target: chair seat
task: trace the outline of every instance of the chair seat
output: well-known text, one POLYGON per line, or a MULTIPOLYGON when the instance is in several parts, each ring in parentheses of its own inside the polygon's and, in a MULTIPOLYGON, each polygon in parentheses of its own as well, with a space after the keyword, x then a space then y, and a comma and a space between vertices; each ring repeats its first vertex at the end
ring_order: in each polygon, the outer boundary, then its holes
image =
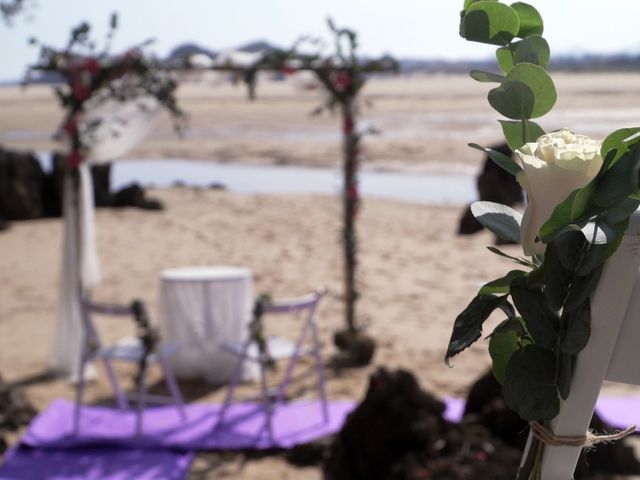
MULTIPOLYGON (((140 339, 136 337, 122 337, 114 344, 103 348, 97 352, 97 356, 118 360, 137 362, 143 357, 144 352, 144 348, 140 339)), ((167 356, 172 354, 178 350, 179 346, 175 344, 161 344, 157 346, 155 351, 148 356, 148 362, 156 362, 159 356, 167 356)))
MULTIPOLYGON (((295 343, 281 337, 272 336, 266 339, 268 353, 271 358, 275 360, 290 358, 295 354, 296 347, 295 343)), ((242 356, 242 352, 244 344, 241 342, 228 342, 223 345, 224 349, 238 356, 242 356)), ((250 361, 259 362, 260 358, 258 345, 254 342, 249 347, 245 358, 250 361)), ((299 355, 305 355, 310 353, 310 348, 303 346, 298 351, 299 355)))

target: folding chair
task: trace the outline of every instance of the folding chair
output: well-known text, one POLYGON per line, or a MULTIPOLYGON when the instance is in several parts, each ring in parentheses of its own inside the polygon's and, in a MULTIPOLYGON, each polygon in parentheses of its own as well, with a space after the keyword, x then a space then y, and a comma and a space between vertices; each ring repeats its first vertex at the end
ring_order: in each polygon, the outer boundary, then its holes
MULTIPOLYGON (((279 337, 270 336, 265 339, 265 347, 262 352, 251 333, 245 342, 229 343, 223 344, 223 348, 230 353, 238 357, 238 361, 215 427, 214 432, 223 424, 225 416, 234 399, 235 389, 241 378, 243 366, 246 361, 258 364, 259 368, 261 387, 261 397, 266 418, 265 424, 270 440, 273 440, 272 422, 273 408, 285 399, 286 391, 291 380, 291 376, 298 359, 304 356, 310 356, 314 359, 317 376, 317 386, 321 402, 321 408, 324 422, 328 423, 329 417, 325 386, 324 369, 321 356, 315 313, 319 302, 325 293, 325 289, 320 289, 310 294, 295 298, 266 301, 262 306, 262 313, 269 316, 274 315, 291 314, 300 316, 303 320, 301 333, 295 342, 279 337), (271 400, 275 397, 270 394, 267 386, 266 371, 269 361, 288 359, 284 376, 282 381, 276 390, 275 401, 271 400), (310 334, 310 345, 305 346, 305 342, 310 334)), ((264 431, 264 426, 257 437, 264 431)))
POLYGON ((109 346, 104 347, 92 318, 92 314, 120 317, 137 317, 139 326, 140 322, 149 323, 144 306, 141 302, 134 302, 130 305, 124 305, 100 303, 83 300, 81 305, 83 324, 83 344, 81 349, 79 375, 77 387, 74 421, 74 432, 78 433, 85 383, 85 370, 87 363, 95 359, 100 359, 103 363, 119 409, 129 408, 129 400, 137 399, 136 435, 141 436, 143 411, 147 401, 163 403, 174 402, 182 420, 186 420, 182 396, 172 371, 168 363, 168 358, 179 349, 178 345, 161 344, 151 341, 146 344, 140 338, 126 337, 109 346), (111 361, 118 360, 137 364, 141 366, 138 381, 138 391, 134 394, 129 394, 123 391, 117 379, 111 361), (147 366, 154 363, 159 365, 170 393, 171 397, 148 394, 146 380, 147 366))

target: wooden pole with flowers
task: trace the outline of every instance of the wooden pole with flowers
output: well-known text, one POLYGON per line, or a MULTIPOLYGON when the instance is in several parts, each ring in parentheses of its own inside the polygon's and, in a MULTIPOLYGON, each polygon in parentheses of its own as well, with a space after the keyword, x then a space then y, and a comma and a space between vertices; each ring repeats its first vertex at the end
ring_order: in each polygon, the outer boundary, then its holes
POLYGON ((633 216, 640 204, 640 145, 637 127, 613 132, 601 143, 565 129, 547 134, 533 119, 545 115, 556 103, 556 89, 546 70, 550 57, 549 46, 543 36, 543 19, 533 6, 519 1, 509 6, 498 1, 464 0, 459 33, 469 41, 499 45, 496 56, 501 73, 471 71, 474 80, 499 84, 487 93, 490 105, 509 120, 500 120, 508 144, 518 155, 522 165, 499 153, 470 143, 488 154, 493 161, 513 174, 529 195, 524 216, 503 205, 478 201, 471 210, 481 223, 506 240, 521 240, 526 257, 512 257, 492 247, 491 251, 514 261, 519 268, 483 286, 467 308, 456 318, 446 355, 446 362, 481 338, 484 321, 496 310, 507 316, 488 337, 494 375, 502 385, 506 404, 531 425, 531 436, 517 479, 570 480, 581 448, 627 436, 636 427, 611 435, 597 435, 586 431, 602 381, 608 375, 615 379, 629 378, 611 363, 622 339, 618 334, 630 321, 625 316, 633 292, 640 296, 640 288, 634 288, 640 262, 637 235, 640 231, 640 219, 633 216))
MULTIPOLYGON (((101 126, 101 118, 87 118, 87 109, 96 109, 107 102, 125 103, 143 98, 152 100, 172 113, 177 129, 183 116, 174 96, 177 85, 172 75, 160 68, 157 62, 145 56, 139 46, 119 55, 110 55, 108 51, 109 42, 117 26, 117 17, 112 15, 105 50, 96 55, 89 39, 90 26, 84 23, 72 30, 68 45, 62 51, 41 44, 39 63, 30 68, 27 84, 35 72, 57 73, 65 83, 60 87, 56 87, 56 94, 66 112, 58 134, 64 139, 68 149, 65 158, 64 183, 64 213, 65 227, 63 275, 58 320, 60 325, 66 326, 63 336, 71 334, 75 339, 57 338, 56 343, 64 342, 69 348, 54 348, 54 368, 75 377, 80 373, 76 371, 81 341, 81 322, 80 318, 81 300, 99 280, 99 272, 95 250, 93 207, 93 191, 87 161, 94 158, 93 145, 94 135, 101 126)), ((109 152, 117 157, 135 144, 141 136, 134 136, 109 152)))
POLYGON ((295 53, 297 45, 289 52, 283 52, 280 56, 281 69, 288 72, 305 70, 313 72, 328 94, 327 101, 313 112, 319 114, 325 109, 332 111, 339 110, 341 121, 343 166, 342 214, 343 222, 341 235, 344 261, 344 285, 345 329, 337 332, 334 337, 335 343, 342 353, 341 363, 353 366, 369 364, 375 349, 374 340, 363 334, 362 327, 357 321, 356 304, 359 296, 357 286, 358 247, 357 220, 361 200, 359 191, 360 147, 363 132, 358 127, 359 104, 358 97, 365 83, 367 73, 378 72, 397 72, 397 63, 391 59, 374 60, 365 62, 359 59, 357 53, 357 35, 353 30, 346 28, 337 28, 329 18, 328 25, 334 37, 335 45, 335 53, 323 59, 320 55, 303 56, 295 53), (294 68, 288 66, 293 62, 298 65, 294 68))

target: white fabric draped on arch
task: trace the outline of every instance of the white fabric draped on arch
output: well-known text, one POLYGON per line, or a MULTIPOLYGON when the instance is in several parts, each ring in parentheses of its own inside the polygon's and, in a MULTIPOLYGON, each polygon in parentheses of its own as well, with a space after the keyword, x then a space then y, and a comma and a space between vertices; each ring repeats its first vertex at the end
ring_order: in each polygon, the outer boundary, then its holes
POLYGON ((69 375, 73 381, 78 375, 82 327, 80 307, 80 293, 96 286, 100 280, 100 272, 96 242, 93 184, 89 166, 93 163, 104 163, 122 158, 127 152, 138 144, 151 130, 160 110, 160 106, 155 98, 145 97, 123 102, 111 99, 88 105, 80 128, 84 130, 83 139, 89 148, 86 160, 79 167, 79 185, 75 185, 71 175, 65 175, 63 190, 63 249, 56 331, 54 337, 52 366, 57 372, 69 375))

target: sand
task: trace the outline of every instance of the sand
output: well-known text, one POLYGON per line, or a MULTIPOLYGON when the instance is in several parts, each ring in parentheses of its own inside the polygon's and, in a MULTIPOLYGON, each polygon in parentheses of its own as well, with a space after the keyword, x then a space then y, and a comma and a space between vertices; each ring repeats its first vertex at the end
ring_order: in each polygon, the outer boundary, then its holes
MULTIPOLYGON (((333 354, 332 333, 342 326, 342 263, 340 245, 340 204, 338 198, 307 195, 249 195, 184 187, 149 191, 166 205, 164 212, 101 209, 97 214, 98 244, 104 279, 93 295, 99 300, 126 301, 138 297, 146 299, 156 320, 159 315, 159 274, 163 268, 197 265, 237 265, 252 269, 256 292, 270 292, 274 297, 301 294, 323 285, 331 291, 318 313, 325 356, 333 354)), ((412 369, 424 387, 442 395, 464 395, 469 384, 489 366, 484 340, 454 360, 454 368, 446 368, 442 360, 455 316, 467 304, 482 283, 506 272, 513 264, 485 250, 494 241, 489 232, 462 238, 455 234, 463 205, 440 206, 365 198, 358 223, 360 251, 358 319, 379 344, 373 366, 364 369, 329 372, 329 397, 358 399, 363 395, 369 373, 379 366, 412 369)), ((150 137, 130 155, 151 158, 176 157, 232 162, 318 165, 337 165, 338 152, 337 119, 327 116, 311 119, 307 114, 318 101, 318 93, 296 92, 286 85, 266 85, 258 90, 260 100, 250 105, 242 90, 191 83, 180 92, 184 107, 192 116, 184 141, 175 139, 165 118, 150 137)), ((474 172, 480 159, 464 146, 467 141, 494 142, 499 136, 494 114, 481 96, 486 88, 460 76, 372 80, 366 95, 375 105, 364 111, 366 118, 385 132, 365 140, 368 167, 474 172)), ((23 391, 40 410, 56 397, 73 398, 74 387, 62 379, 40 377, 48 371, 55 319, 62 235, 60 219, 13 223, 10 230, 0 234, 0 371, 7 380, 25 385, 23 391)), ((619 126, 632 126, 640 104, 638 75, 558 75, 560 103, 548 124, 581 121, 586 133, 602 134, 619 126)), ((48 138, 60 115, 48 89, 35 86, 24 92, 12 87, 0 89, 0 141, 11 147, 43 149, 52 148, 48 138)), ((195 463, 192 478, 270 479, 275 478, 320 479, 318 469, 294 469, 279 457, 256 459, 244 464, 239 458, 201 455, 195 463)), ((225 389, 187 381, 181 385, 191 401, 220 401, 225 389)), ((88 401, 103 401, 110 396, 103 376, 88 389, 88 401)), ((131 324, 101 324, 110 340, 131 332, 131 324)), ((286 333, 291 324, 274 325, 275 332, 286 333)), ((607 387, 613 393, 631 391, 631 387, 607 387)), ((506 246, 506 253, 520 254, 519 246, 506 246)), ((242 391, 249 394, 256 387, 245 386, 242 391)), ((496 314, 490 325, 502 319, 496 314)))

